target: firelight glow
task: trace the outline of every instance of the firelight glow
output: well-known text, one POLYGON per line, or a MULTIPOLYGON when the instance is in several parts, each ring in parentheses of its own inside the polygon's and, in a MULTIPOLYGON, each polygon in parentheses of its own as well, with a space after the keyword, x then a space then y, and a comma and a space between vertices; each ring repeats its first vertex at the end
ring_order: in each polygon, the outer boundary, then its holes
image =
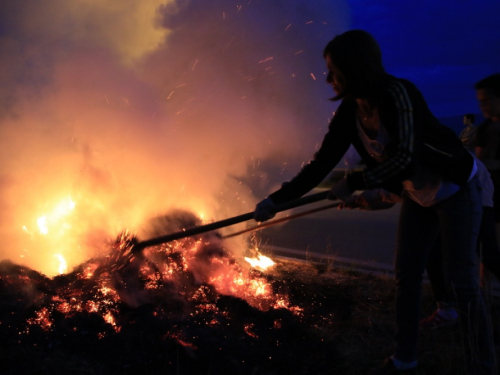
MULTIPOLYGON (((39 236, 28 229, 26 225, 23 226, 23 231, 32 241, 31 246, 39 248, 44 247, 48 250, 57 249, 59 252, 62 249, 72 248, 72 242, 68 239, 75 234, 71 232, 72 225, 71 224, 73 218, 71 216, 75 211, 76 203, 69 195, 57 202, 49 212, 37 218, 36 221, 39 236)), ((41 260, 42 264, 39 264, 39 268, 49 275, 60 274, 65 274, 68 270, 68 264, 66 258, 61 252, 53 255, 57 260, 59 264, 55 265, 50 260, 50 254, 47 250, 46 256, 41 260)))
POLYGON ((265 270, 273 266, 274 266, 275 262, 271 259, 267 257, 260 254, 255 258, 251 258, 245 257, 245 259, 252 267, 256 268, 260 268, 264 270, 265 270))
POLYGON ((47 218, 44 214, 44 216, 42 216, 37 219, 37 223, 39 230, 41 234, 46 235, 48 234, 47 218))
POLYGON ((61 232, 68 224, 61 223, 62 219, 70 214, 74 209, 76 205, 74 201, 69 196, 58 203, 54 208, 50 214, 41 216, 37 219, 37 223, 39 230, 41 234, 46 235, 49 233, 49 227, 58 227, 61 232))
POLYGON ((61 254, 55 254, 54 257, 56 257, 58 259, 59 263, 58 272, 59 274, 63 274, 67 272, 68 268, 67 267, 67 263, 63 255, 61 254))

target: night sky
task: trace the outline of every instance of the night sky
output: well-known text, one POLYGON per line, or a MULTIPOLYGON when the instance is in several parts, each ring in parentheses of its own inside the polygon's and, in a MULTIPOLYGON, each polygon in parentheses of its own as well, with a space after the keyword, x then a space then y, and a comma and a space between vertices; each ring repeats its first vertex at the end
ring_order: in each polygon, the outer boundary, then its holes
POLYGON ((438 118, 459 115, 470 112, 479 113, 473 86, 481 78, 500 71, 500 1, 486 0, 478 0, 440 1, 424 0, 416 2, 407 2, 387 0, 376 1, 358 0, 348 0, 351 13, 351 28, 362 28, 372 33, 380 43, 383 52, 386 69, 392 74, 409 79, 419 87, 426 98, 431 109, 438 118))

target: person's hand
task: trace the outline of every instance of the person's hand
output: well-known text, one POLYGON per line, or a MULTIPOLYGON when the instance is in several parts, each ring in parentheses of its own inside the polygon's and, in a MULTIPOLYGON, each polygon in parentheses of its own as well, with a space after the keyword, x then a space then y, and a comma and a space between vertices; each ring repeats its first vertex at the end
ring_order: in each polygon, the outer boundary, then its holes
POLYGON ((399 200, 397 196, 388 192, 378 189, 376 190, 371 190, 363 191, 361 194, 352 196, 341 204, 339 207, 341 209, 346 208, 350 209, 357 208, 363 210, 376 210, 387 209, 393 207, 395 203, 399 200), (391 199, 388 201, 384 200, 384 197, 391 199))
POLYGON ((339 204, 338 209, 353 209, 358 208, 362 209, 359 202, 358 201, 359 195, 351 195, 347 200, 343 201, 339 204))
POLYGON ((352 192, 349 187, 347 182, 347 178, 345 176, 344 178, 335 184, 331 189, 329 193, 327 198, 331 200, 335 200, 339 199, 345 202, 348 201, 352 194, 352 192))
POLYGON ((381 203, 382 203, 382 198, 380 194, 379 195, 380 190, 376 189, 378 190, 367 190, 356 196, 355 202, 356 206, 360 208, 361 209, 370 209, 370 207, 372 207, 376 206, 381 203))
POLYGON ((275 203, 271 200, 272 199, 268 197, 263 200, 257 204, 254 213, 254 217, 255 221, 259 222, 263 222, 268 220, 274 217, 275 215, 274 209, 277 207, 275 203))

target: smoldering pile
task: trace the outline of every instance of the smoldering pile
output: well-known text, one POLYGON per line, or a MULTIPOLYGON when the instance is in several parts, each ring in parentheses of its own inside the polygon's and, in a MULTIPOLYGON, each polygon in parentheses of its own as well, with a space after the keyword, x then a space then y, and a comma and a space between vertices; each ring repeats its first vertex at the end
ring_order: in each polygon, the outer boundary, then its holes
MULTIPOLYGON (((0 323, 1 347, 0 362, 4 374, 68 374, 106 374, 118 372, 124 374, 206 374, 213 373, 238 374, 321 373, 314 370, 315 366, 325 366, 323 358, 325 354, 333 360, 333 344, 328 338, 327 327, 338 311, 342 319, 350 314, 351 308, 345 297, 332 298, 333 289, 318 293, 278 264, 275 271, 265 274, 254 269, 244 270, 224 247, 224 242, 218 234, 209 234, 146 249, 141 256, 130 252, 133 237, 124 232, 104 257, 91 259, 75 268, 71 273, 49 278, 36 271, 5 260, 0 263, 0 323)), ((187 215, 182 225, 197 225, 196 219, 187 215)))

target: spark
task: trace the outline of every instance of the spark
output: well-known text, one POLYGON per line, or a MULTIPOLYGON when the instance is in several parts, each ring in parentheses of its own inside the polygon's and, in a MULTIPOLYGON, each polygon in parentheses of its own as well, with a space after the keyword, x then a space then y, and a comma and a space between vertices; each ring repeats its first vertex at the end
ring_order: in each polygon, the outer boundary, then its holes
POLYGON ((266 62, 274 59, 274 57, 269 57, 263 60, 259 61, 259 63, 264 63, 266 62))

